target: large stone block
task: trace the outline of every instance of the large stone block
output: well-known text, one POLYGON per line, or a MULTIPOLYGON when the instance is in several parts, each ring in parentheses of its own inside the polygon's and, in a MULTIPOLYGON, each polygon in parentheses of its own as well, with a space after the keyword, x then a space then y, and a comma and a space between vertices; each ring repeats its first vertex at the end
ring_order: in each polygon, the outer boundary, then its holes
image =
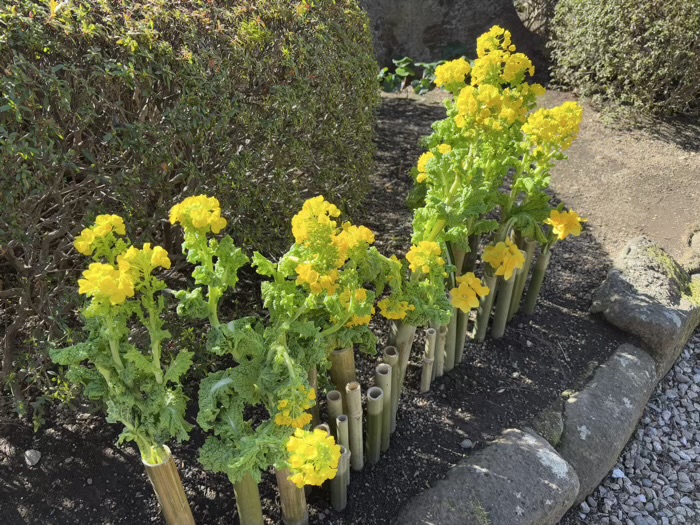
POLYGON ((419 494, 403 508, 394 524, 400 525, 555 525, 574 502, 579 489, 579 483, 575 472, 544 439, 516 430, 506 430, 501 437, 452 468, 445 479, 437 482, 435 486, 419 494))
POLYGON ((677 262, 655 243, 646 237, 638 237, 631 241, 616 260, 606 279, 594 294, 591 312, 603 314, 607 321, 638 338, 646 350, 650 352, 657 363, 657 378, 663 377, 673 364, 700 321, 700 295, 691 284, 690 277, 677 262))
POLYGON ((618 348, 611 358, 598 369, 593 379, 582 391, 571 396, 564 405, 564 429, 558 449, 563 458, 573 467, 578 476, 580 487, 576 501, 580 502, 593 491, 612 468, 631 435, 656 384, 654 360, 642 350, 627 343, 618 348))

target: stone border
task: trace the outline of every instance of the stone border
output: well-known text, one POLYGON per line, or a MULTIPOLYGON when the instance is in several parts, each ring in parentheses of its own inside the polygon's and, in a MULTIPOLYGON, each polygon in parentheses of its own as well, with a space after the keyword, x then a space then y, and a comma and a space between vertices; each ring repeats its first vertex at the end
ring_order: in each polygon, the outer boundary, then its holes
POLYGON ((643 413, 644 407, 659 381, 665 376, 700 323, 700 299, 694 296, 688 274, 657 245, 644 236, 631 241, 616 260, 606 279, 594 295, 591 313, 602 313, 607 321, 627 332, 633 344, 622 344, 606 362, 597 369, 591 381, 580 391, 545 410, 523 430, 509 429, 483 449, 462 460, 448 472, 447 477, 421 493, 403 507, 394 523, 398 525, 556 525, 566 512, 594 490, 614 466, 643 413))

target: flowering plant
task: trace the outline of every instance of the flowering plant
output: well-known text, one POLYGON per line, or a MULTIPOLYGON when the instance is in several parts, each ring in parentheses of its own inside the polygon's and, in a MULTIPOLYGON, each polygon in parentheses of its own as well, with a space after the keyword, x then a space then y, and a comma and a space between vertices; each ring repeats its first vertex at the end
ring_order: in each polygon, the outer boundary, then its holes
POLYGON ((297 429, 286 443, 286 449, 289 453, 287 462, 291 475, 289 479, 299 488, 303 488, 306 484, 320 486, 327 480, 335 478, 341 454, 340 446, 336 444, 335 439, 323 430, 316 428, 313 432, 297 429))
POLYGON ((78 282, 79 293, 91 299, 82 311, 88 334, 86 341, 50 353, 57 364, 68 366, 67 378, 71 382, 82 385, 87 398, 101 401, 105 404, 108 422, 123 424, 125 428, 118 441, 135 441, 145 462, 153 464, 161 462, 168 456, 164 446, 169 439, 186 440, 191 427, 184 417, 187 399, 182 390, 181 379, 191 366, 193 353, 189 351, 169 352, 167 366, 163 361, 163 343, 171 336, 163 326, 165 282, 153 274, 160 268, 169 269, 171 265, 167 252, 161 247, 145 243, 142 248, 134 247, 126 236, 124 220, 116 215, 101 215, 96 218, 94 225, 83 230, 75 242, 76 250, 94 259, 78 282), (147 330, 148 344, 137 337, 134 329, 137 322, 147 330))

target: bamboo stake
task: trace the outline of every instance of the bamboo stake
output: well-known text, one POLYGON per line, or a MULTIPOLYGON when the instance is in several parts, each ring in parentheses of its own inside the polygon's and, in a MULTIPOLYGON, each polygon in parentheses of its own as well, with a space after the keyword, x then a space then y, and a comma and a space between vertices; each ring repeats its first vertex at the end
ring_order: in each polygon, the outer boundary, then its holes
POLYGON ((501 279, 499 285, 499 290, 491 333, 492 336, 495 340, 501 338, 504 334, 507 322, 513 288, 517 278, 518 270, 515 271, 509 280, 501 279))
POLYGON ((391 432, 395 432, 399 397, 400 397, 399 388, 399 355, 395 346, 386 346, 383 351, 383 361, 392 368, 392 385, 391 390, 392 394, 391 399, 392 403, 391 416, 391 432))
POLYGON ((351 468, 356 471, 361 471, 364 465, 363 442, 362 414, 361 388, 359 383, 355 381, 346 384, 346 399, 348 407, 349 438, 351 455, 351 468))
POLYGON ((341 457, 339 461, 336 476, 330 481, 331 493, 331 503, 335 511, 343 511, 347 505, 347 487, 346 478, 348 474, 349 452, 342 444, 340 447, 341 453, 341 457))
MULTIPOLYGON (((457 351, 457 347, 459 338, 458 331, 458 310, 452 307, 452 313, 450 321, 448 325, 448 331, 446 339, 446 345, 444 367, 444 371, 447 372, 453 369, 456 363, 455 359, 457 351)), ((456 286, 456 278, 460 275, 465 256, 465 251, 451 244, 449 244, 447 252, 450 259, 450 263, 456 267, 452 280, 452 286, 456 286)))
POLYGON ((178 471, 171 453, 167 446, 163 446, 168 456, 159 464, 150 464, 142 460, 144 466, 152 485, 158 501, 159 501, 162 513, 167 525, 194 525, 195 523, 178 471))
POLYGON ((485 284, 490 290, 489 294, 485 297, 481 299, 481 305, 477 316, 476 335, 477 342, 483 342, 485 339, 493 305, 496 294, 499 281, 497 276, 487 270, 484 277, 485 284))
POLYGON ((535 265, 525 301, 524 310, 525 315, 533 315, 540 293, 541 289, 551 257, 551 251, 549 248, 545 248, 539 256, 535 265))
POLYGON ((398 327, 396 338, 396 345, 399 355, 399 384, 397 392, 399 396, 403 392, 403 388, 411 351, 416 331, 416 327, 411 325, 405 324, 400 321, 397 321, 398 327))
POLYGON ((433 368, 433 380, 437 377, 441 377, 444 373, 445 346, 448 329, 448 325, 438 326, 438 329, 436 347, 435 364, 433 368))
POLYGON ((328 411, 328 418, 333 435, 337 437, 336 418, 343 413, 343 403, 341 393, 336 390, 331 390, 326 395, 328 411))
POLYGON ((368 389, 367 394, 368 419, 367 426, 367 435, 368 461, 373 465, 379 462, 382 439, 383 416, 384 394, 381 388, 375 386, 368 389))
POLYGON ((384 393, 384 404, 382 414, 382 431, 381 448, 382 452, 386 452, 390 448, 391 425, 391 419, 393 403, 392 379, 392 369, 390 365, 386 363, 380 363, 375 369, 375 383, 384 393))
POLYGON ((313 366, 307 371, 308 379, 310 385, 314 390, 316 394, 316 401, 314 405, 310 410, 312 417, 312 425, 316 425, 320 423, 320 413, 318 401, 320 399, 318 393, 318 375, 316 366, 313 366))
POLYGON ((305 493, 303 488, 299 488, 288 479, 290 474, 288 469, 276 470, 276 479, 280 494, 280 499, 283 523, 286 525, 308 525, 308 512, 305 493))
POLYGON ((466 338, 468 327, 469 313, 466 313, 459 309, 456 309, 457 317, 457 326, 455 352, 455 365, 460 364, 463 358, 464 346, 466 342, 466 338))
POLYGON ((350 455, 349 441, 348 418, 346 415, 341 415, 336 418, 336 427, 338 431, 338 438, 337 443, 345 448, 348 456, 343 459, 347 462, 345 473, 345 484, 348 485, 350 481, 349 467, 350 455))
POLYGON ((421 378, 421 385, 420 389, 421 393, 429 392, 431 383, 433 366, 435 358, 437 337, 437 331, 433 328, 426 329, 425 354, 423 368, 421 378))
POLYGON ((534 256, 535 250, 537 246, 537 241, 530 239, 523 239, 519 244, 523 245, 526 258, 523 268, 519 271, 517 280, 514 287, 508 319, 509 322, 519 310, 521 301, 534 256))
POLYGON ((326 434, 330 436, 331 435, 329 423, 323 423, 314 427, 315 431, 316 429, 324 431, 326 434))
POLYGON ((240 525, 262 525, 264 522, 259 491, 258 484, 250 473, 246 473, 242 479, 234 484, 234 492, 240 525))
POLYGON ((333 351, 330 358, 331 364, 330 374, 332 382, 343 397, 344 407, 347 409, 346 401, 344 397, 346 385, 352 381, 356 381, 356 372, 354 356, 354 351, 352 347, 338 349, 333 351))

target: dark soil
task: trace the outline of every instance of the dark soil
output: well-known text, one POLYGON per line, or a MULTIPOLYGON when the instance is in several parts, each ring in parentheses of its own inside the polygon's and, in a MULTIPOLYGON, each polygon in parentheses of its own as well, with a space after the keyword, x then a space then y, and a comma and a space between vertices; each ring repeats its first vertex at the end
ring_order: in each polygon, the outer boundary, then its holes
MULTIPOLYGON (((401 403, 398 422, 391 448, 377 465, 352 474, 348 508, 340 514, 331 509, 328 494, 316 488, 308 498, 311 523, 340 524, 389 524, 406 501, 444 476, 449 468, 470 453, 459 445, 466 437, 474 442, 476 450, 507 428, 521 426, 560 396, 564 390, 575 388, 624 341, 622 334, 588 313, 592 291, 601 283, 610 264, 605 251, 588 232, 557 246, 537 313, 530 317, 516 315, 502 339, 481 344, 467 343, 463 363, 437 381, 427 395, 418 394, 420 371, 417 349, 423 348, 420 333, 407 378, 407 391, 401 403)), ((0 427, 0 525, 135 524, 164 523, 135 448, 114 446, 119 428, 105 423, 102 416, 63 409, 36 433, 19 423, 0 427), (39 450, 43 457, 36 467, 27 467, 22 456, 30 447, 39 450)), ((363 217, 353 217, 377 233, 377 246, 385 253, 404 252, 409 248, 412 214, 404 202, 412 183, 409 172, 420 153, 419 138, 430 132, 430 124, 444 115, 443 108, 398 97, 385 97, 379 113, 377 171, 363 217)), ((205 437, 195 429, 189 442, 173 448, 198 525, 228 525, 236 521, 232 487, 225 476, 207 473, 198 465, 197 452, 205 437)), ((266 476, 260 486, 267 523, 280 523, 279 502, 272 476, 266 476)), ((370 387, 376 358, 356 357, 363 391, 370 387)), ((375 327, 384 343, 386 325, 379 321, 375 327)))

